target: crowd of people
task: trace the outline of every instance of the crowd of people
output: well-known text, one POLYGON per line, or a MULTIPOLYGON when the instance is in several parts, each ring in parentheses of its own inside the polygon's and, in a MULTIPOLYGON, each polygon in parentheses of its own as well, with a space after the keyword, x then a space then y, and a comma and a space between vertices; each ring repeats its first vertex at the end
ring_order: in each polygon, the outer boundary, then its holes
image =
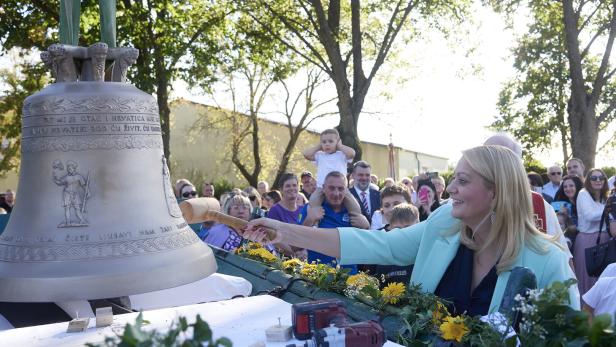
MULTIPOLYGON (((238 232, 224 226, 205 224, 200 226, 199 235, 208 244, 233 251, 245 238, 260 241, 258 227, 264 225, 281 231, 282 238, 269 245, 271 251, 284 256, 341 265, 352 272, 365 271, 384 279, 383 285, 392 282, 418 282, 428 289, 454 302, 454 311, 486 313, 491 303, 497 281, 503 271, 531 253, 559 252, 565 255, 566 268, 554 263, 553 274, 538 281, 544 287, 550 281, 577 278, 579 284, 571 294, 571 306, 579 306, 580 300, 590 312, 600 300, 587 301, 587 291, 599 292, 594 283, 612 283, 587 274, 585 262, 585 249, 616 235, 616 205, 614 179, 595 167, 587 170, 581 160, 573 158, 568 161, 565 170, 557 165, 549 167, 545 173, 525 172, 521 163, 521 148, 516 141, 503 134, 492 137, 480 148, 505 147, 509 153, 499 152, 465 154, 460 162, 467 162, 466 177, 461 173, 459 165, 449 183, 437 173, 429 172, 396 180, 387 178, 380 182, 367 161, 358 161, 352 164, 354 153, 352 149, 342 144, 336 130, 329 129, 321 134, 321 142, 303 152, 306 159, 316 163, 317 172, 285 173, 271 188, 267 182, 259 182, 256 188, 234 189, 219 196, 223 212, 252 222, 253 230, 238 232), (407 247, 403 254, 415 248, 410 244, 390 245, 385 243, 389 234, 396 235, 401 231, 417 230, 426 225, 434 225, 446 213, 465 225, 458 234, 457 245, 439 279, 424 278, 431 270, 429 264, 417 258, 426 254, 407 254, 408 258, 402 259, 395 254, 396 247, 407 247), (484 197, 491 212, 478 219, 466 218, 465 212, 481 202, 468 191, 469 172, 477 174, 493 191, 484 197), (529 196, 532 226, 525 225, 525 213, 510 211, 526 207, 522 201, 529 196), (516 161, 495 175, 493 169, 512 152, 516 161), (375 239, 364 240, 346 230, 374 230, 375 239), (452 289, 452 283, 468 283, 471 290, 463 295, 452 289), (317 231, 325 231, 321 235, 328 235, 327 230, 337 230, 335 239, 315 237, 317 231), (521 168, 525 177, 523 182, 513 182, 512 173, 521 168), (482 156, 489 156, 483 167, 472 161, 482 156), (522 192, 512 192, 515 183, 524 188, 522 192), (502 233, 494 231, 495 226, 506 228, 502 233), (545 246, 546 242, 556 245, 556 250, 545 246), (311 229, 295 228, 291 225, 307 226, 311 229), (599 234, 602 217, 604 222, 599 234)), ((180 179, 176 186, 179 199, 197 196, 196 187, 180 179)), ((214 197, 213 184, 204 182, 201 195, 214 197)), ((523 265, 533 264, 534 260, 523 265)))
MULTIPOLYGON (((249 221, 256 218, 265 217, 283 222, 326 228, 349 227, 387 231, 408 226, 424 220, 444 202, 445 180, 435 172, 419 175, 412 178, 405 177, 397 182, 391 178, 385 178, 382 183, 383 189, 378 186, 378 177, 372 173, 372 166, 366 161, 357 161, 352 166, 351 172, 347 175, 347 167, 355 155, 353 148, 343 145, 336 130, 328 129, 321 134, 321 141, 303 152, 305 158, 316 163, 318 172, 303 171, 299 176, 293 173, 284 173, 272 187, 265 181, 258 182, 257 187, 237 188, 219 194, 221 209, 226 214, 249 221)), ((242 238, 239 233, 224 225, 205 223, 199 226, 198 236, 210 245, 232 251, 241 245, 242 238)), ((278 243, 272 251, 284 256, 336 264, 336 259, 315 251, 278 243)), ((362 270, 408 282, 410 278, 410 267, 399 268, 364 264, 345 265, 354 273, 362 270)), ((197 197, 216 197, 212 182, 203 182, 200 193, 189 180, 179 179, 175 185, 176 196, 181 200, 197 197)))
MULTIPOLYGON (((420 283, 424 288, 452 302, 452 312, 485 314, 498 308, 508 270, 515 266, 529 267, 535 272, 539 286, 544 287, 557 280, 577 278, 577 287, 571 289, 570 302, 574 308, 584 304, 586 309, 594 313, 616 308, 606 308, 606 297, 616 297, 614 265, 607 268, 600 278, 589 276, 586 267, 585 250, 616 236, 616 198, 615 179, 596 168, 587 169, 581 160, 572 157, 563 168, 555 164, 542 173, 526 172, 521 162, 521 146, 506 134, 494 135, 481 146, 465 151, 449 181, 434 171, 396 180, 386 177, 381 183, 366 160, 354 161, 354 150, 343 144, 336 130, 328 129, 321 134, 320 142, 302 152, 305 159, 316 163, 317 172, 285 173, 271 186, 265 181, 258 182, 257 187, 235 188, 220 194, 211 181, 204 182, 199 189, 186 178, 175 182, 175 194, 179 201, 199 197, 218 198, 223 213, 250 222, 246 230, 235 230, 227 225, 209 222, 198 225, 197 234, 207 244, 232 252, 248 240, 260 242, 274 254, 343 266, 353 273, 364 271, 381 278, 384 286, 391 282, 420 283), (277 229, 278 238, 272 242, 266 242, 261 226, 277 229)), ((15 203, 14 191, 8 190, 0 198, 0 213, 10 213, 15 203)))

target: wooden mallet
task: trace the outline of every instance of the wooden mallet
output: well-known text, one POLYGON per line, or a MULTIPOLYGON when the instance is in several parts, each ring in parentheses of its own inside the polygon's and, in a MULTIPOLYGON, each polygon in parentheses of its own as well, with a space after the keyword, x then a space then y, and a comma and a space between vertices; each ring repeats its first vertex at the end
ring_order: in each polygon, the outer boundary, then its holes
MULTIPOLYGON (((216 199, 204 197, 205 198, 196 198, 185 200, 179 204, 183 216, 187 223, 191 224, 200 223, 208 221, 212 221, 227 225, 232 228, 241 235, 248 222, 244 220, 224 214, 225 213, 220 212, 220 204, 216 199)), ((274 240, 276 236, 276 232, 274 229, 264 228, 269 241, 274 240)))

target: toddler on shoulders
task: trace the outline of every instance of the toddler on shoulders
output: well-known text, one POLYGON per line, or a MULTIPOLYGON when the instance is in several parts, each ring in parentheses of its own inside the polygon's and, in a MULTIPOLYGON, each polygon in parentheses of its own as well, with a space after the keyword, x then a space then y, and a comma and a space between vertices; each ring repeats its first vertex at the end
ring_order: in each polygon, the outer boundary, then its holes
MULTIPOLYGON (((309 202, 310 207, 319 207, 323 204, 324 196, 322 189, 325 178, 330 172, 336 171, 341 173, 346 176, 347 170, 347 163, 351 162, 355 155, 355 151, 342 143, 338 131, 334 129, 325 129, 320 136, 320 143, 303 151, 304 157, 308 160, 315 161, 317 168, 317 188, 313 194, 311 194, 309 202)), ((344 200, 344 205, 350 215, 361 216, 361 209, 357 201, 347 189, 344 200)))

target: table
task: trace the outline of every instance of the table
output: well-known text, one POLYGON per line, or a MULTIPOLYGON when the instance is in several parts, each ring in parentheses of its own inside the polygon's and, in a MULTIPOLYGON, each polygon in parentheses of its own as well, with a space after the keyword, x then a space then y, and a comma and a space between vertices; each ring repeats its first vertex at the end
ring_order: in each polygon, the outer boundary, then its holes
MULTIPOLYGON (((155 329, 163 331, 169 327, 172 322, 180 316, 186 317, 191 324, 198 313, 209 324, 214 334, 214 339, 225 336, 230 339, 236 347, 247 347, 260 341, 265 342, 265 329, 278 323, 279 316, 283 325, 291 325, 291 304, 272 296, 260 295, 223 301, 213 302, 147 311, 143 311, 143 318, 151 322, 143 329, 155 329)), ((0 333, 1 346, 83 346, 86 342, 97 343, 102 342, 106 336, 112 336, 116 333, 121 333, 125 324, 134 322, 138 312, 114 316, 114 322, 110 327, 95 328, 95 319, 91 319, 90 326, 84 333, 66 333, 67 323, 60 323, 8 330, 0 333)), ((301 343, 294 339, 287 342, 266 342, 267 347, 283 347, 291 343, 301 343)), ((392 342, 386 342, 385 347, 401 346, 392 342)))

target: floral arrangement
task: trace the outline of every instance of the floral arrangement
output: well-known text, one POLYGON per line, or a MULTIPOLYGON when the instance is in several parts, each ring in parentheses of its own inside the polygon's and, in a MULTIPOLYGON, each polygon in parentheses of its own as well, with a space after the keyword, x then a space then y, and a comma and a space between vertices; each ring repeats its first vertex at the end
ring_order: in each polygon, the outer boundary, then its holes
POLYGON ((568 301, 568 287, 575 284, 575 280, 568 280, 563 283, 557 282, 544 290, 538 289, 530 291, 527 297, 515 297, 518 303, 516 310, 522 314, 519 330, 519 341, 524 346, 553 346, 557 345, 594 346, 616 346, 616 336, 612 322, 612 317, 606 314, 594 317, 590 323, 588 314, 582 311, 577 311, 566 305, 568 301))
POLYGON ((616 346, 616 335, 611 327, 611 317, 606 315, 596 317, 590 324, 587 313, 573 309, 568 306, 568 288, 576 283, 574 279, 563 283, 557 282, 543 290, 532 290, 527 297, 516 297, 516 312, 522 316, 517 335, 513 329, 514 315, 508 316, 497 313, 482 317, 471 317, 465 314, 454 316, 447 310, 448 302, 422 290, 420 285, 399 283, 389 283, 381 289, 382 280, 362 272, 349 276, 349 270, 316 262, 309 263, 296 258, 288 259, 280 259, 257 243, 248 243, 235 251, 239 255, 262 262, 293 276, 310 282, 321 289, 338 293, 365 303, 388 314, 398 314, 404 319, 405 326, 399 337, 399 343, 409 346, 482 346, 616 346))
POLYGON ((256 260, 270 265, 279 261, 279 258, 268 250, 264 248, 261 244, 254 242, 249 242, 242 245, 235 250, 236 254, 238 254, 254 260, 256 260))

